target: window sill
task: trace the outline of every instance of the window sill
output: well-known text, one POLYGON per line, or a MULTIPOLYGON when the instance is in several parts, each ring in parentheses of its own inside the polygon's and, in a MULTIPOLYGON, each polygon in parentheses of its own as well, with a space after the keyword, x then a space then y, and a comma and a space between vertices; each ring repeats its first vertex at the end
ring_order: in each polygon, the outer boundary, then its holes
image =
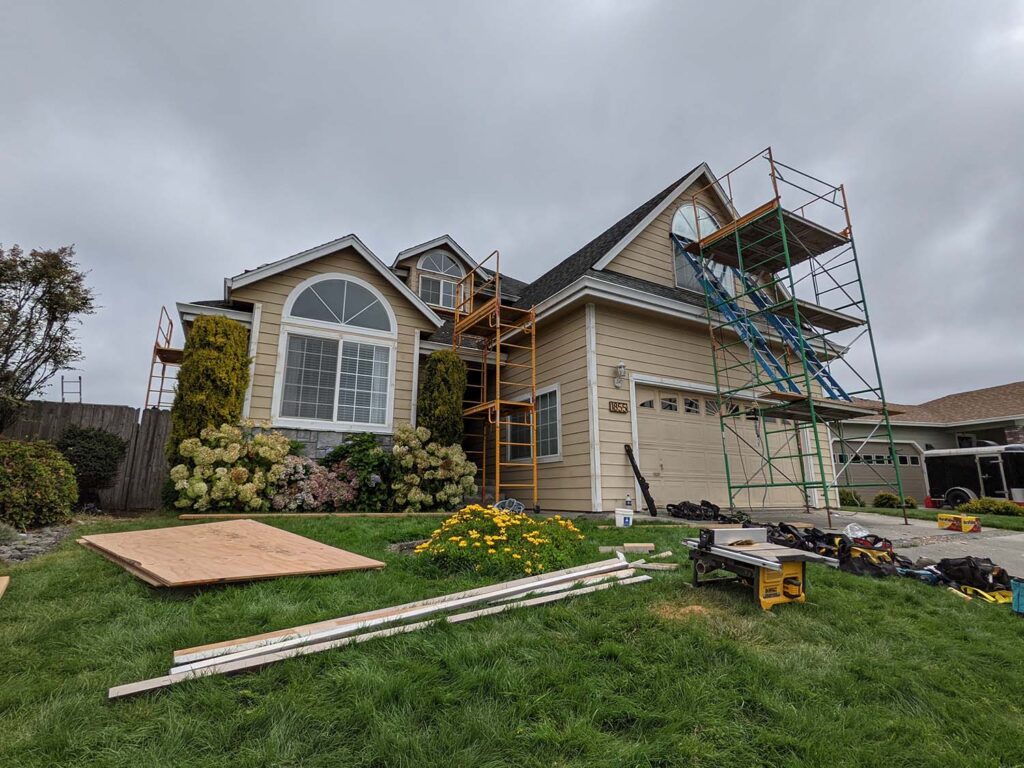
POLYGON ((381 434, 390 434, 393 430, 391 424, 349 423, 290 417, 278 417, 273 419, 271 423, 272 427, 340 432, 365 432, 381 434))

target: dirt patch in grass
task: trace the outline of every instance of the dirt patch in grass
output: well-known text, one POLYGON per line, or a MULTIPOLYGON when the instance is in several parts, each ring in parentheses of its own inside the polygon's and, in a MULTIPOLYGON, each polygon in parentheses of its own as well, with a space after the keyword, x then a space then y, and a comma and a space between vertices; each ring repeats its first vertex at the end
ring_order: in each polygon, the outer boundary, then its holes
POLYGON ((702 605, 695 604, 691 605, 678 605, 670 603, 660 603, 652 606, 652 611, 658 616, 663 619, 671 621, 681 621, 696 618, 708 617, 712 615, 712 610, 702 605))

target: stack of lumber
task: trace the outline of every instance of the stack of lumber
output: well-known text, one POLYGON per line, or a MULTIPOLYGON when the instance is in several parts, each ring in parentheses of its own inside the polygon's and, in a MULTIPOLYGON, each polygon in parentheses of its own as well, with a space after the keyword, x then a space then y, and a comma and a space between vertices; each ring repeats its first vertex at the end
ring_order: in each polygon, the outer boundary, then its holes
POLYGON ((438 622, 454 624, 523 607, 539 605, 620 586, 650 581, 650 575, 636 575, 633 565, 620 556, 612 559, 404 604, 238 639, 174 651, 172 667, 167 675, 111 688, 107 699, 114 700, 162 689, 193 678, 236 673, 256 669, 280 661, 380 638, 417 631, 438 622))
POLYGON ((79 544, 102 555, 150 585, 158 587, 181 587, 302 575, 327 574, 351 570, 382 568, 385 563, 334 547, 252 520, 232 520, 224 522, 85 536, 77 540, 79 544))

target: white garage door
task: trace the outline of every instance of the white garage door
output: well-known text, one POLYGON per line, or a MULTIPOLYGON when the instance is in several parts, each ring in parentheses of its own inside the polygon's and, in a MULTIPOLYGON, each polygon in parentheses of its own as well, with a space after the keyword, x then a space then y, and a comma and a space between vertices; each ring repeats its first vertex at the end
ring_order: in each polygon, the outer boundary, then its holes
MULTIPOLYGON (((698 502, 703 498, 727 508, 729 499, 717 401, 714 397, 673 389, 637 386, 637 416, 640 467, 659 506, 686 500, 698 502)), ((729 448, 729 465, 734 485, 770 482, 768 472, 762 465, 760 424, 756 421, 737 419, 732 422, 743 440, 727 430, 726 443, 729 448)), ((746 490, 736 497, 737 506, 764 507, 802 507, 803 497, 799 487, 746 490)), ((799 464, 793 458, 773 461, 776 482, 800 481, 799 464)), ((795 438, 790 430, 786 435, 770 435, 774 456, 798 453, 795 438)), ((767 427, 772 430, 783 428, 781 422, 772 422, 767 427)))

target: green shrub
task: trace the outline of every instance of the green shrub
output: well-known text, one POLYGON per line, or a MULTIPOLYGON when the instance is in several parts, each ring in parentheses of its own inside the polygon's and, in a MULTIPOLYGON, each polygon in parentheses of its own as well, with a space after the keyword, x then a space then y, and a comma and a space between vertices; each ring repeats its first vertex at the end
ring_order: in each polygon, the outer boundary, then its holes
POLYGON ((1014 516, 1024 516, 1024 508, 1011 501, 988 497, 984 497, 960 505, 955 509, 958 514, 975 515, 988 514, 1014 516))
POLYGON ((429 559, 447 573, 473 571, 494 577, 550 572, 573 564, 582 555, 584 536, 572 522, 558 516, 537 521, 522 513, 515 513, 471 504, 444 521, 428 540, 417 546, 416 554, 429 559))
POLYGON ((112 486, 119 466, 126 452, 127 444, 122 438, 99 428, 83 427, 71 424, 64 432, 56 446, 74 467, 81 502, 98 502, 98 491, 112 486))
POLYGON ((872 506, 879 508, 900 508, 900 499, 898 495, 890 492, 881 492, 874 497, 872 504, 872 506))
POLYGON ((917 508, 917 502, 913 497, 905 496, 903 504, 900 503, 900 497, 896 494, 889 492, 881 492, 875 496, 872 502, 872 506, 879 508, 890 508, 899 509, 904 507, 909 508, 917 508))
POLYGON ((463 413, 463 401, 467 380, 466 363, 453 350, 436 350, 429 356, 421 372, 422 376, 417 404, 417 423, 428 430, 436 442, 446 446, 461 444, 464 430, 463 413))
POLYGON ((291 439, 289 442, 289 455, 302 457, 305 456, 306 448, 306 444, 302 441, 291 439))
POLYGON ((839 500, 840 506, 849 507, 860 507, 864 506, 863 500, 857 492, 850 489, 840 488, 839 491, 839 500))
POLYGON ((22 529, 65 521, 70 518, 73 505, 77 502, 78 494, 73 467, 54 445, 45 441, 27 442, 11 440, 0 440, 0 521, 22 529))
POLYGON ((167 447, 168 461, 174 465, 181 458, 177 451, 183 440, 198 437, 203 429, 224 424, 237 424, 240 420, 249 377, 248 332, 242 324, 228 318, 217 316, 199 316, 193 323, 185 343, 181 366, 178 373, 176 394, 171 413, 171 432, 167 447))
POLYGON ((252 425, 234 426, 226 424, 217 429, 207 428, 200 433, 200 437, 183 440, 177 449, 183 461, 171 469, 170 476, 175 485, 177 496, 174 506, 180 509, 189 508, 199 512, 208 510, 267 511, 272 498, 278 490, 278 481, 285 472, 284 462, 290 447, 288 437, 272 431, 259 431, 252 425))
POLYGON ((466 497, 476 493, 475 483, 476 467, 469 461, 459 445, 446 446, 430 440, 430 432, 424 427, 414 428, 406 424, 395 429, 393 451, 394 461, 394 476, 392 484, 395 507, 401 511, 440 510, 452 510, 458 508, 466 497))
POLYGON ((392 455, 380 445, 375 435, 371 433, 356 433, 347 436, 344 442, 333 449, 321 462, 328 466, 344 461, 348 468, 355 472, 358 483, 358 492, 354 500, 344 507, 350 511, 373 512, 386 512, 391 510, 393 498, 391 486, 392 478, 392 455))

